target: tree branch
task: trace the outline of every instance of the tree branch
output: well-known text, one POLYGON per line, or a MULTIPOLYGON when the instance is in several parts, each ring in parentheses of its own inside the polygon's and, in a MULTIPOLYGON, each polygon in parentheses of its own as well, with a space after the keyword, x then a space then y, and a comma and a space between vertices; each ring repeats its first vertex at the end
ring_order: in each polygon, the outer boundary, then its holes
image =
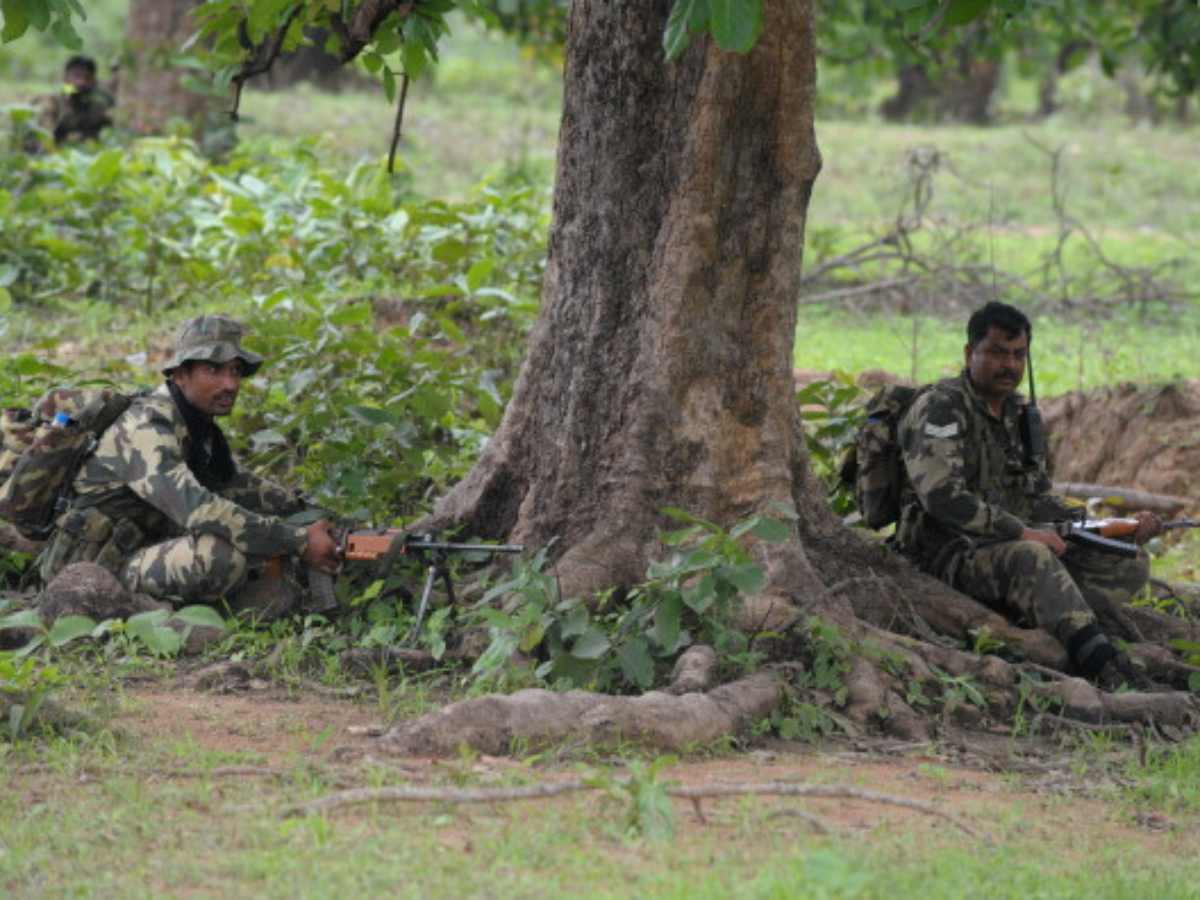
POLYGON ((231 79, 235 87, 234 102, 229 114, 233 121, 238 121, 238 113, 243 86, 248 79, 269 71, 280 54, 288 31, 303 8, 303 4, 297 3, 289 10, 282 25, 269 40, 253 48, 249 57, 243 66, 231 79))
POLYGON ((330 27, 338 36, 342 45, 340 59, 343 64, 355 58, 373 38, 375 32, 392 13, 399 13, 403 19, 411 14, 416 4, 410 0, 364 0, 354 11, 348 23, 338 15, 330 16, 330 27))

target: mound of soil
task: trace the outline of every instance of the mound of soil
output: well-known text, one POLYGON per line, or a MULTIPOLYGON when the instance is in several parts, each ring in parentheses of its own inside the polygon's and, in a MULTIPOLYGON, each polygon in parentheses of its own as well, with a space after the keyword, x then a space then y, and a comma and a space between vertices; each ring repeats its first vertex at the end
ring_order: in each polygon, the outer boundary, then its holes
POLYGON ((1186 381, 1162 385, 1142 386, 1127 384, 1085 392, 1074 392, 1041 402, 1046 424, 1055 480, 1099 483, 1157 493, 1190 497, 1200 501, 1200 381, 1186 381))

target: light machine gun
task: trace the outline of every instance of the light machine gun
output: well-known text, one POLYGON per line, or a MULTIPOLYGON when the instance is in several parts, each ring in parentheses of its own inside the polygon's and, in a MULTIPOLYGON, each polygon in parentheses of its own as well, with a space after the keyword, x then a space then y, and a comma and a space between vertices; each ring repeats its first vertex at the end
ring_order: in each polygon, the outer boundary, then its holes
MULTIPOLYGON (((402 646, 415 645, 426 615, 434 584, 439 578, 445 587, 451 606, 456 602, 449 564, 453 555, 469 553, 494 554, 516 554, 524 551, 524 545, 443 542, 436 540, 433 534, 412 535, 396 528, 358 530, 346 529, 336 532, 341 559, 350 562, 376 562, 378 578, 385 578, 399 557, 411 559, 425 568, 425 578, 413 625, 402 646)), ((323 612, 334 608, 339 604, 333 591, 333 575, 311 568, 308 572, 309 589, 314 599, 308 611, 323 612)))
MULTIPOLYGON (((1072 520, 1056 523, 1055 530, 1065 540, 1117 555, 1136 557, 1138 553, 1138 545, 1129 540, 1135 535, 1140 522, 1135 518, 1104 518, 1097 519, 1072 520)), ((1162 523, 1162 531, 1200 527, 1200 520, 1186 518, 1162 523)))

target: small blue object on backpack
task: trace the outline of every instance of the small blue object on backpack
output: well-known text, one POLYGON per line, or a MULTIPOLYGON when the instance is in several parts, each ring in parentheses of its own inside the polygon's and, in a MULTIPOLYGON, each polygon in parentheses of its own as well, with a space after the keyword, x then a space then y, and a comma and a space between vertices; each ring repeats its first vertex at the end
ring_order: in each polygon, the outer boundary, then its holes
POLYGON ((76 424, 75 419, 65 412, 59 410, 52 419, 52 426, 58 428, 66 428, 76 424))

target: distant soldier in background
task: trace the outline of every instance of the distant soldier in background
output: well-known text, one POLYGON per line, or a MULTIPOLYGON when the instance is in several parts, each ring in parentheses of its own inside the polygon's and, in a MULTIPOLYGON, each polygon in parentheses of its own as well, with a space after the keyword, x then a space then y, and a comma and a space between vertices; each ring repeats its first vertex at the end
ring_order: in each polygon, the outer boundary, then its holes
POLYGON ((62 92, 43 96, 36 101, 39 111, 38 124, 51 134, 56 145, 80 142, 97 138, 102 129, 112 125, 111 112, 115 105, 113 96, 96 85, 97 68, 94 60, 85 56, 72 56, 64 66, 64 84, 62 92))

